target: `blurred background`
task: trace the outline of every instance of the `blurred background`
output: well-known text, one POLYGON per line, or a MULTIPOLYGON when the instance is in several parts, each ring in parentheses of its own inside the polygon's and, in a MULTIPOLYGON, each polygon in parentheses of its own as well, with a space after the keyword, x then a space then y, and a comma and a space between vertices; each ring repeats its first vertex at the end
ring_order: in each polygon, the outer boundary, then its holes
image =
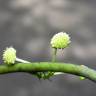
MULTIPOLYGON (((50 61, 51 59, 51 53, 50 40, 53 35, 59 32, 64 31, 68 33, 71 37, 72 42, 69 47, 63 50, 64 51, 59 50, 57 58, 58 62, 63 62, 79 64, 83 64, 95 69, 96 69, 96 0, 0 0, 0 63, 2 63, 1 58, 2 60, 2 52, 5 48, 9 46, 13 46, 17 51, 17 56, 23 59, 36 62, 37 61, 50 61)), ((26 73, 14 73, 10 74, 0 75, 0 96, 96 96, 96 91, 95 93, 96 85, 96 84, 88 80, 85 80, 81 81, 78 76, 68 75, 68 74, 56 76, 51 78, 51 81, 47 80, 39 80, 35 77, 26 73)))

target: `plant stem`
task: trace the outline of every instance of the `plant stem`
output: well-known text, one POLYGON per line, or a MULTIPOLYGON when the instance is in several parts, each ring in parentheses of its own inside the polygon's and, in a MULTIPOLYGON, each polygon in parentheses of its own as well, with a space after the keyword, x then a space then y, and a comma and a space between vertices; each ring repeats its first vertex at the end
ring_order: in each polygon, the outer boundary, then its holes
POLYGON ((79 65, 71 64, 64 63, 60 63, 46 62, 34 62, 36 63, 32 62, 34 63, 18 63, 11 66, 1 65, 0 66, 0 74, 4 74, 18 72, 28 72, 26 73, 35 72, 49 72, 47 71, 56 72, 60 72, 67 73, 71 74, 85 77, 85 78, 95 82, 96 84, 96 71, 92 69, 87 67, 88 66, 81 65, 83 66, 79 65))

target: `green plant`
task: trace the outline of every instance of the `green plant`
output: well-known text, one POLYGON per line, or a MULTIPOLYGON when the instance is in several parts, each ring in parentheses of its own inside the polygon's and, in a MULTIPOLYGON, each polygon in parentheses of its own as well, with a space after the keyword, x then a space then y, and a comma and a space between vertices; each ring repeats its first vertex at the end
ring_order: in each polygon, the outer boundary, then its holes
POLYGON ((30 74, 37 76, 40 80, 40 78, 47 79, 48 79, 53 76, 56 75, 64 73, 74 74, 75 75, 80 76, 81 79, 84 79, 85 78, 93 81, 96 82, 96 71, 83 65, 77 65, 73 64, 63 63, 56 62, 56 57, 57 51, 58 49, 62 49, 67 48, 71 41, 70 42, 70 38, 69 35, 66 33, 60 32, 53 36, 50 43, 53 50, 53 52, 52 61, 50 62, 31 62, 17 58, 16 53, 16 49, 15 49, 12 47, 6 48, 3 53, 3 57, 4 65, 0 65, 0 74, 4 74, 16 72, 23 72, 32 73, 30 74), (16 61, 18 62, 15 62, 16 61))

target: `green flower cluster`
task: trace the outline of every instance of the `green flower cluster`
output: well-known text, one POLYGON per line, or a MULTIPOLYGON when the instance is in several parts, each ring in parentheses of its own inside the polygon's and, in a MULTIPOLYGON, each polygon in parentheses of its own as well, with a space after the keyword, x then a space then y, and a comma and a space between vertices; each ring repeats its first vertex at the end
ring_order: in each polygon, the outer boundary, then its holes
POLYGON ((7 65, 14 64, 15 63, 16 57, 16 50, 12 47, 8 47, 10 48, 6 48, 4 51, 3 56, 4 63, 9 64, 7 65))
POLYGON ((61 33, 57 33, 56 36, 55 34, 51 40, 51 44, 52 48, 60 49, 64 49, 65 48, 69 45, 71 41, 70 42, 70 38, 68 34, 63 32, 59 32, 61 33))

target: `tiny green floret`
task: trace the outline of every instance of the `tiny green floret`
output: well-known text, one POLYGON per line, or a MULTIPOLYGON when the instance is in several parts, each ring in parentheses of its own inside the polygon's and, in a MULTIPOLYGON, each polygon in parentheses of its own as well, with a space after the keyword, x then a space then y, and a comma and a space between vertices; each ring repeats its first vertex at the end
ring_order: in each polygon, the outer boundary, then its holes
POLYGON ((16 57, 16 50, 12 47, 7 47, 4 51, 3 55, 3 59, 4 63, 10 65, 15 63, 16 57))
POLYGON ((81 76, 80 75, 80 80, 85 80, 85 77, 81 76))
POLYGON ((51 42, 52 49, 53 48, 60 49, 64 49, 65 48, 69 45, 71 41, 70 42, 70 37, 67 33, 63 32, 60 32, 56 34, 52 37, 51 42))

